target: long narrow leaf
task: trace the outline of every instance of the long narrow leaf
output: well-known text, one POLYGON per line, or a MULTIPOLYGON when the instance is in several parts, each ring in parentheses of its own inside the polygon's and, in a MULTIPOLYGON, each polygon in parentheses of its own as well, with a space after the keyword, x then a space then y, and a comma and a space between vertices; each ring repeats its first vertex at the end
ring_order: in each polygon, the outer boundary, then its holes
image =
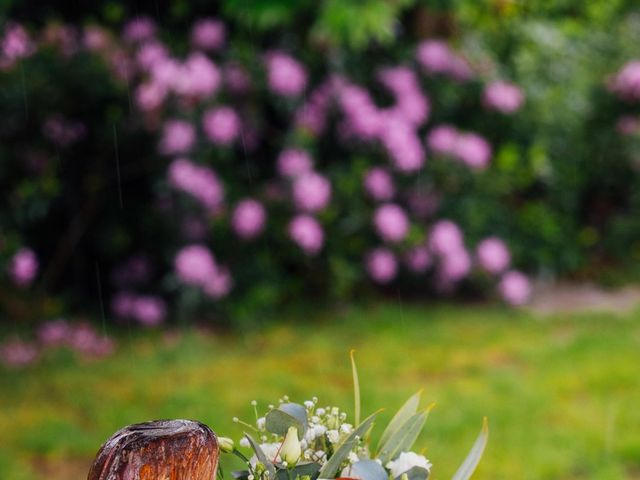
POLYGON ((404 451, 409 451, 411 447, 417 438, 425 423, 427 416, 427 412, 422 412, 414 415, 407 420, 390 438, 383 449, 378 453, 378 457, 384 466, 388 462, 395 459, 398 455, 404 451))
POLYGON ((245 433, 245 437, 246 437, 255 453, 257 458, 259 462, 263 464, 269 473, 271 479, 275 479, 276 474, 276 470, 274 465, 272 461, 268 459, 266 455, 258 443, 254 440, 250 434, 245 433))
POLYGON ((364 420, 347 438, 338 448, 328 461, 323 466, 319 474, 319 478, 326 479, 334 478, 341 465, 355 445, 358 438, 363 438, 371 427, 375 418, 379 412, 375 412, 364 420))
POLYGON ((468 480, 475 470, 481 458, 488 440, 488 424, 486 416, 483 421, 483 426, 481 431, 469 453, 461 466, 451 479, 453 480, 468 480))
POLYGON ((354 395, 355 417, 355 427, 359 426, 360 422, 361 410, 361 403, 360 390, 359 379, 356 365, 355 360, 355 350, 351 350, 350 354, 352 370, 353 380, 354 395))
POLYGON ((413 415, 416 414, 419 406, 422 390, 420 390, 409 398, 401 407, 394 416, 385 429, 379 441, 377 451, 380 452, 385 446, 390 437, 413 415))

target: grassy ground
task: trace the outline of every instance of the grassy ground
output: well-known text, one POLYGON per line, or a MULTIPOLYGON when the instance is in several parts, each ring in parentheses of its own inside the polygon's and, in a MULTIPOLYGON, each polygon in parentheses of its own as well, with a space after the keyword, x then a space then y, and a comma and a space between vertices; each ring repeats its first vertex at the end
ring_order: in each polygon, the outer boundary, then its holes
POLYGON ((423 387, 425 402, 438 402, 418 443, 425 446, 434 465, 433 479, 449 479, 475 438, 484 415, 490 418, 491 440, 475 479, 640 479, 640 316, 587 315, 541 319, 492 307, 416 306, 396 303, 352 308, 343 311, 312 315, 291 315, 281 325, 244 335, 198 333, 122 335, 118 352, 109 359, 87 363, 59 351, 37 366, 21 371, 0 371, 0 477, 13 480, 35 479, 70 480, 85 478, 89 462, 102 441, 121 425, 149 419, 176 417, 201 419, 221 434, 238 438, 242 431, 230 421, 234 415, 251 419, 250 401, 255 398, 263 407, 285 393, 297 401, 316 395, 325 403, 352 406, 348 350, 357 348, 365 413, 386 405, 385 418, 411 393, 423 387))

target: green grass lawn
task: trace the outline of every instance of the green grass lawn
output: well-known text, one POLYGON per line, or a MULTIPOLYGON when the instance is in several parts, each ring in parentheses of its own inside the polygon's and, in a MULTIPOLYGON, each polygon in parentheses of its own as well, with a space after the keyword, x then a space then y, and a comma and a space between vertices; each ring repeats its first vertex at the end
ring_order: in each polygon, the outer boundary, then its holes
POLYGON ((169 335, 161 333, 122 333, 118 352, 108 359, 88 362, 77 359, 69 352, 56 351, 36 366, 20 371, 0 371, 0 478, 10 480, 39 479, 82 480, 98 447, 113 431, 129 423, 158 418, 190 418, 204 421, 220 434, 239 438, 243 430, 230 419, 235 415, 251 420, 253 415, 249 402, 255 398, 263 407, 285 394, 300 402, 316 394, 324 404, 339 404, 352 411, 352 393, 348 351, 355 347, 360 372, 364 414, 386 406, 381 416, 385 422, 409 395, 424 387, 424 402, 438 402, 417 445, 426 447, 426 454, 434 465, 432 479, 449 479, 477 436, 484 415, 488 416, 491 430, 489 445, 475 479, 640 479, 640 313, 619 316, 600 314, 540 318, 492 307, 456 307, 383 304, 315 314, 289 314, 279 325, 245 334, 205 334, 192 331, 169 335))

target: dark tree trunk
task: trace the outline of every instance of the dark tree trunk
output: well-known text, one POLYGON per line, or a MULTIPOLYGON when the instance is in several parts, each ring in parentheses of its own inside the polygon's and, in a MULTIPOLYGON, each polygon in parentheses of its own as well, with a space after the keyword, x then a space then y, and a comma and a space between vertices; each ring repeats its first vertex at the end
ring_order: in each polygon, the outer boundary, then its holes
POLYGON ((198 422, 183 420, 162 420, 126 426, 110 437, 100 449, 89 472, 88 480, 215 480, 218 462, 219 450, 217 438, 210 428, 198 422))

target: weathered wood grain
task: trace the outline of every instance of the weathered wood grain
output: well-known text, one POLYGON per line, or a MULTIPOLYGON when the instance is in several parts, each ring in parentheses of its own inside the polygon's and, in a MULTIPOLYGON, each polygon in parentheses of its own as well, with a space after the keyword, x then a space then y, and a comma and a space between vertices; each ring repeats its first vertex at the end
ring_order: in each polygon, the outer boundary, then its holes
POLYGON ((218 462, 219 450, 217 438, 211 429, 202 423, 186 420, 161 420, 127 426, 111 436, 100 449, 88 474, 88 480, 215 480, 218 462))

